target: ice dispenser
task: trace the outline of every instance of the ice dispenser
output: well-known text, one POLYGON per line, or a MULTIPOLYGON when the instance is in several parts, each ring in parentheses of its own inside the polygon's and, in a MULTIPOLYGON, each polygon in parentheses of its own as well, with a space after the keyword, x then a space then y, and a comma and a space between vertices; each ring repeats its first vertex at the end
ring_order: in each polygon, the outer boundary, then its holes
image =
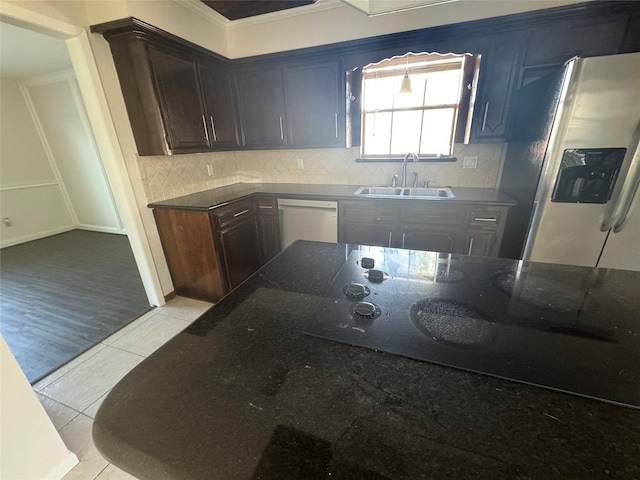
POLYGON ((552 202, 575 203, 606 203, 610 199, 626 152, 626 148, 602 148, 598 149, 568 149, 564 151, 552 195, 552 202))

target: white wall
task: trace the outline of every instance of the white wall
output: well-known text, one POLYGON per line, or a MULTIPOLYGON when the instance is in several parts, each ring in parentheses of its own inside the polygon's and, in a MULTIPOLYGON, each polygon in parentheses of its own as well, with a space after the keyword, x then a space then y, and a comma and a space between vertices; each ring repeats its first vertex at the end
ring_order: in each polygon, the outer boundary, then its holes
POLYGON ((4 339, 0 337, 0 478, 10 480, 60 479, 78 463, 77 457, 67 449, 8 347, 4 339))
POLYGON ((64 198, 63 192, 48 158, 17 82, 6 78, 0 78, 0 139, 0 218, 10 218, 11 226, 7 226, 4 222, 0 222, 0 246, 6 246, 39 238, 73 229, 73 220, 64 198))
POLYGON ((31 105, 36 116, 43 142, 47 147, 58 170, 73 211, 76 226, 81 229, 112 233, 122 233, 122 226, 115 205, 84 109, 75 77, 72 71, 66 71, 27 80, 23 83, 27 100, 31 105))

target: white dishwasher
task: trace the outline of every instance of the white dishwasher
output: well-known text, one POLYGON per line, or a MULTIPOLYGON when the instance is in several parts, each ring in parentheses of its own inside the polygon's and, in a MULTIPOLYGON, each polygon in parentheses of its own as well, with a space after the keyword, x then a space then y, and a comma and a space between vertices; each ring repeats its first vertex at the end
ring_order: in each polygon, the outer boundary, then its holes
POLYGON ((280 218, 281 245, 283 250, 297 240, 307 240, 336 243, 337 239, 337 202, 296 199, 278 199, 278 206, 280 218))

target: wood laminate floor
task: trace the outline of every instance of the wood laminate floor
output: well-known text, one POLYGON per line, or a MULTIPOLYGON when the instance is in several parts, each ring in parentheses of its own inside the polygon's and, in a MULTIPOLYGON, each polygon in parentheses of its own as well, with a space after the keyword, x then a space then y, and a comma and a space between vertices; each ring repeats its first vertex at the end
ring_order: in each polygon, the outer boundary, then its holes
POLYGON ((30 382, 33 383, 69 361, 151 309, 126 236, 78 230, 72 231, 0 250, 0 331, 30 382))

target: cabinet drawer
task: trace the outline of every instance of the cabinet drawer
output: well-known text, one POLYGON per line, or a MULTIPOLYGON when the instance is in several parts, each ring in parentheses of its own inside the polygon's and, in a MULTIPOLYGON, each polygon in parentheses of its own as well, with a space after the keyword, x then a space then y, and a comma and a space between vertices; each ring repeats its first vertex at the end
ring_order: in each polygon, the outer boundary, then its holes
POLYGON ((255 207, 258 215, 262 216, 269 215, 274 215, 274 216, 278 214, 278 209, 277 198, 273 197, 257 197, 255 201, 255 207))
POLYGON ((472 208, 469 213, 469 218, 468 225, 475 227, 487 227, 496 229, 501 225, 506 209, 497 207, 485 207, 483 208, 472 208))
POLYGON ((467 219, 467 209, 464 207, 440 205, 435 205, 431 202, 425 201, 419 205, 405 206, 401 212, 401 220, 404 225, 429 225, 433 224, 444 225, 464 225, 467 219))
POLYGON ((220 228, 230 226, 247 218, 255 216, 256 211, 256 207, 253 199, 249 199, 236 202, 221 208, 214 210, 211 214, 215 225, 220 228))
POLYGON ((398 221, 399 207, 391 203, 399 200, 392 200, 386 203, 374 201, 370 202, 341 202, 340 207, 341 221, 376 223, 394 223, 398 221))

